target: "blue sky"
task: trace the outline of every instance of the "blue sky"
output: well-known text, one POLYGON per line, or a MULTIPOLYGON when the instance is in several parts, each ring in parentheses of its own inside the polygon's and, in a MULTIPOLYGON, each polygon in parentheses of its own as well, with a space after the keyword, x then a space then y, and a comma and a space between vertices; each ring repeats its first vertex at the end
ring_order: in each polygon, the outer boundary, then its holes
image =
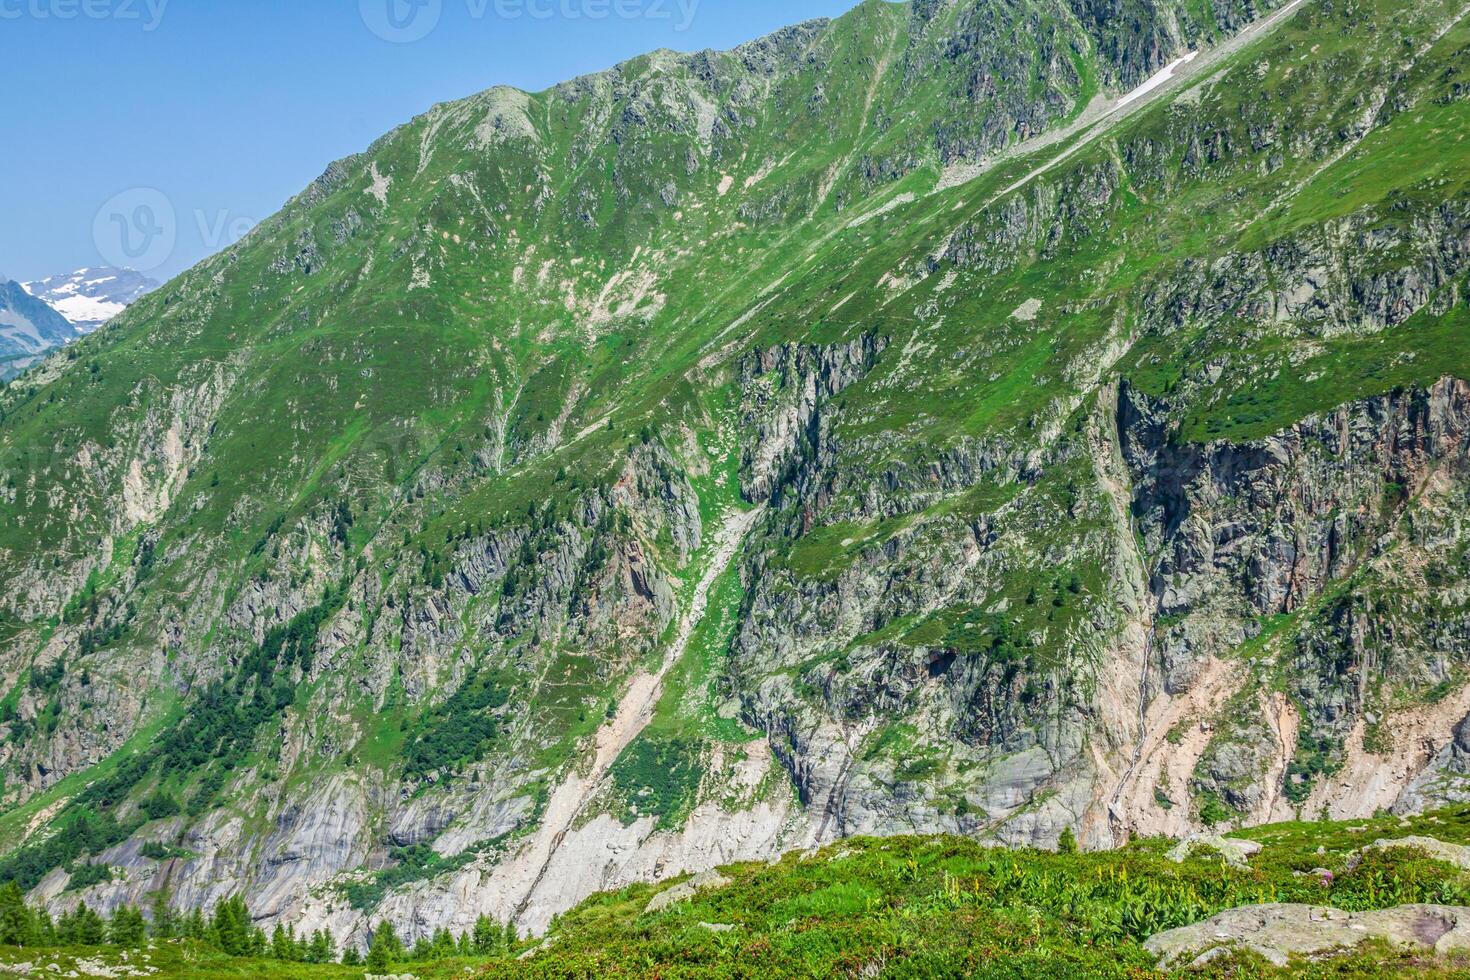
POLYGON ((119 259, 118 212, 155 225, 173 215, 174 244, 128 262, 163 280, 233 240, 317 176, 330 161, 363 149, 378 136, 430 106, 502 83, 535 90, 655 48, 726 48, 798 20, 840 14, 856 0, 0 0, 0 69, 9 85, 0 154, 0 274, 24 281, 119 259))

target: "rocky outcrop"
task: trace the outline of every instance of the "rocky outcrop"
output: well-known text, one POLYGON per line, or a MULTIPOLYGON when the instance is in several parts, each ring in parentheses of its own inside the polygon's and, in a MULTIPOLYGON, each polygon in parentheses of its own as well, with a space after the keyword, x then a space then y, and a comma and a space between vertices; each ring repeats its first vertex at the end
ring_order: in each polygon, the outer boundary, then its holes
POLYGON ((764 501, 774 496, 803 460, 809 460, 819 452, 822 435, 821 407, 871 370, 887 341, 870 334, 850 343, 831 347, 790 344, 750 353, 737 367, 742 403, 742 430, 747 434, 741 458, 741 492, 748 501, 764 501))
POLYGON ((1146 940, 1143 947, 1159 958, 1159 969, 1171 969, 1187 963, 1200 966, 1237 947, 1257 953, 1278 967, 1288 967, 1294 957, 1317 959, 1376 940, 1404 949, 1440 954, 1470 950, 1470 908, 1434 905, 1408 905, 1368 912, 1347 912, 1333 908, 1288 904, 1266 904, 1228 910, 1198 924, 1162 932, 1146 940))
POLYGON ((1166 858, 1180 864, 1194 855, 1211 852, 1219 854, 1228 865, 1238 868, 1246 868, 1250 858, 1261 852, 1262 846, 1259 842, 1225 837, 1215 834, 1194 834, 1182 841, 1168 852, 1166 858))
MULTIPOLYGON (((1170 440, 1159 407, 1126 388, 1118 411, 1123 450, 1136 474, 1135 513, 1147 552, 1157 555, 1149 581, 1159 615, 1158 664, 1163 691, 1174 696, 1192 687, 1208 660, 1257 637, 1271 617, 1301 618, 1288 655, 1289 696, 1301 715, 1300 743, 1287 750, 1326 756, 1312 766, 1329 766, 1384 681, 1414 678, 1428 688, 1459 675, 1443 659, 1470 657, 1470 621, 1403 606, 1403 617, 1364 619, 1374 596, 1371 587, 1330 595, 1335 582, 1371 581, 1374 571, 1396 551, 1415 547, 1394 534, 1409 501, 1420 499, 1433 482, 1459 486, 1470 479, 1470 384, 1448 377, 1428 390, 1407 391, 1348 405, 1272 437, 1249 443, 1184 444, 1170 440), (1424 662, 1411 652, 1422 643, 1442 652, 1424 662)), ((1280 790, 1262 783, 1277 732, 1260 716, 1246 715, 1214 741, 1199 770, 1198 789, 1216 794, 1241 813, 1259 812, 1280 790)), ((1301 800, 1316 770, 1302 766, 1289 775, 1293 797, 1301 800)))
POLYGON ((1428 764, 1416 775, 1394 806, 1395 812, 1407 813, 1420 812, 1440 806, 1470 801, 1470 715, 1455 725, 1448 740, 1430 759, 1428 764))
POLYGON ((1379 839, 1363 848, 1350 857, 1346 865, 1347 870, 1351 871, 1359 865, 1365 852, 1372 851, 1382 851, 1402 848, 1422 851, 1432 858, 1461 869, 1470 870, 1470 847, 1438 840, 1437 838, 1420 835, 1409 835, 1401 838, 1379 839))

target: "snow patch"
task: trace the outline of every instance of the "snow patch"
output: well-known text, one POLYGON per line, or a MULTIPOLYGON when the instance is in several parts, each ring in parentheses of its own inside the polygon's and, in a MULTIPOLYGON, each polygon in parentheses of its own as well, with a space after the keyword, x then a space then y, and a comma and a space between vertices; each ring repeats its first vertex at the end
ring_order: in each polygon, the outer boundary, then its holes
POLYGON ((1170 81, 1180 67, 1192 61, 1199 55, 1199 51, 1193 51, 1172 62, 1119 100, 1117 104, 1120 108, 1144 96, 1170 81))

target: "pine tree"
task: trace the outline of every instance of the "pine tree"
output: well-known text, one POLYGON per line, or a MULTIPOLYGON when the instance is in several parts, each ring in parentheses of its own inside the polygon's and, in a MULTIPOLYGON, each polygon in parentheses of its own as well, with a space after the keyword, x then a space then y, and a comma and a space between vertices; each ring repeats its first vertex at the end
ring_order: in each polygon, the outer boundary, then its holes
POLYGON ((71 912, 64 912, 56 923, 55 928, 58 944, 64 946, 75 945, 76 928, 75 915, 71 912))
POLYGON ((165 889, 154 890, 150 903, 150 935, 156 939, 166 940, 176 937, 181 931, 181 924, 170 903, 169 896, 165 889))
POLYGON ((56 928, 48 911, 43 907, 36 910, 35 917, 35 945, 42 947, 53 947, 58 945, 56 928))
POLYGON ((228 955, 237 956, 250 955, 254 946, 249 913, 242 899, 233 897, 219 901, 209 929, 210 941, 228 955))
POLYGON ((83 902, 78 907, 74 921, 74 936, 73 941, 74 945, 91 946, 103 945, 106 937, 106 924, 100 915, 91 909, 83 902))
POLYGON ((146 923, 142 914, 134 907, 124 904, 114 911, 108 930, 109 941, 115 945, 126 948, 135 948, 141 946, 146 938, 146 923))
POLYGON ((477 919, 473 928, 473 944, 476 953, 482 956, 488 956, 498 952, 502 939, 500 926, 486 915, 481 914, 477 919))
POLYGON ((24 895, 16 882, 11 882, 0 888, 0 945, 25 947, 36 944, 36 925, 34 915, 26 904, 24 895))
POLYGON ((481 912, 475 922, 475 928, 471 932, 475 946, 475 952, 482 956, 488 956, 495 943, 495 933, 500 932, 490 920, 490 916, 481 912))
POLYGON ((316 964, 332 963, 335 958, 335 941, 329 931, 320 928, 312 936, 308 946, 306 958, 308 962, 316 964))
POLYGON ((374 931, 367 958, 367 965, 369 969, 381 970, 387 968, 395 961, 403 958, 404 948, 391 922, 383 921, 374 931))
POLYGON ((271 948, 273 958, 283 961, 291 960, 289 945, 286 932, 283 926, 279 922, 275 927, 272 935, 271 948))
POLYGON ((195 907, 183 922, 181 931, 186 938, 201 941, 205 940, 209 933, 209 927, 204 917, 202 909, 195 907))
POLYGON ((358 966, 362 965, 362 958, 357 948, 353 946, 349 946, 343 953, 341 959, 341 964, 349 966, 358 966))

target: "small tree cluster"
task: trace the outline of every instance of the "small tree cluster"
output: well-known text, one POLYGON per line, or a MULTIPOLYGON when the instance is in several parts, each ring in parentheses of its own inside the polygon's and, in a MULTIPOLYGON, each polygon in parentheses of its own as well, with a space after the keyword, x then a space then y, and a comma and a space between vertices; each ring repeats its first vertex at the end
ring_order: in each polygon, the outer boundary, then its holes
MULTIPOLYGON (((499 923, 482 914, 478 918, 473 928, 456 938, 448 929, 441 928, 431 937, 420 938, 410 949, 405 946, 390 922, 383 921, 373 931, 365 963, 370 970, 384 970, 396 963, 411 961, 423 962, 458 957, 489 957, 510 955, 520 941, 514 925, 499 923)), ((343 962, 356 965, 355 951, 350 951, 353 961, 344 956, 343 962)))
POLYGON ((270 938, 270 957, 281 961, 322 964, 335 962, 337 947, 335 938, 328 930, 318 929, 308 937, 303 933, 299 938, 293 925, 283 928, 279 923, 270 938))
POLYGON ((27 904, 23 893, 15 882, 0 886, 0 945, 24 947, 89 946, 112 945, 126 948, 141 947, 148 937, 148 924, 142 913, 130 906, 120 906, 109 918, 105 918, 84 903, 54 921, 45 908, 33 909, 27 904))
MULTIPOLYGON (((299 936, 294 925, 277 925, 269 938, 253 921, 245 901, 238 897, 221 900, 209 916, 197 908, 182 916, 174 910, 165 891, 154 892, 147 915, 131 905, 121 905, 106 918, 83 903, 54 921, 45 908, 31 908, 15 881, 0 886, 0 946, 39 948, 110 945, 122 948, 138 948, 150 940, 185 939, 207 944, 228 955, 240 957, 267 957, 286 962, 324 964, 336 961, 339 945, 330 931, 323 929, 299 936)), ((366 961, 368 968, 382 970, 395 963, 465 957, 491 957, 512 955, 520 940, 514 927, 481 915, 471 930, 457 937, 443 927, 432 936, 419 939, 410 950, 401 940, 391 923, 384 921, 373 930, 366 961)), ((358 949, 350 947, 342 953, 341 962, 348 965, 364 965, 358 949)))

